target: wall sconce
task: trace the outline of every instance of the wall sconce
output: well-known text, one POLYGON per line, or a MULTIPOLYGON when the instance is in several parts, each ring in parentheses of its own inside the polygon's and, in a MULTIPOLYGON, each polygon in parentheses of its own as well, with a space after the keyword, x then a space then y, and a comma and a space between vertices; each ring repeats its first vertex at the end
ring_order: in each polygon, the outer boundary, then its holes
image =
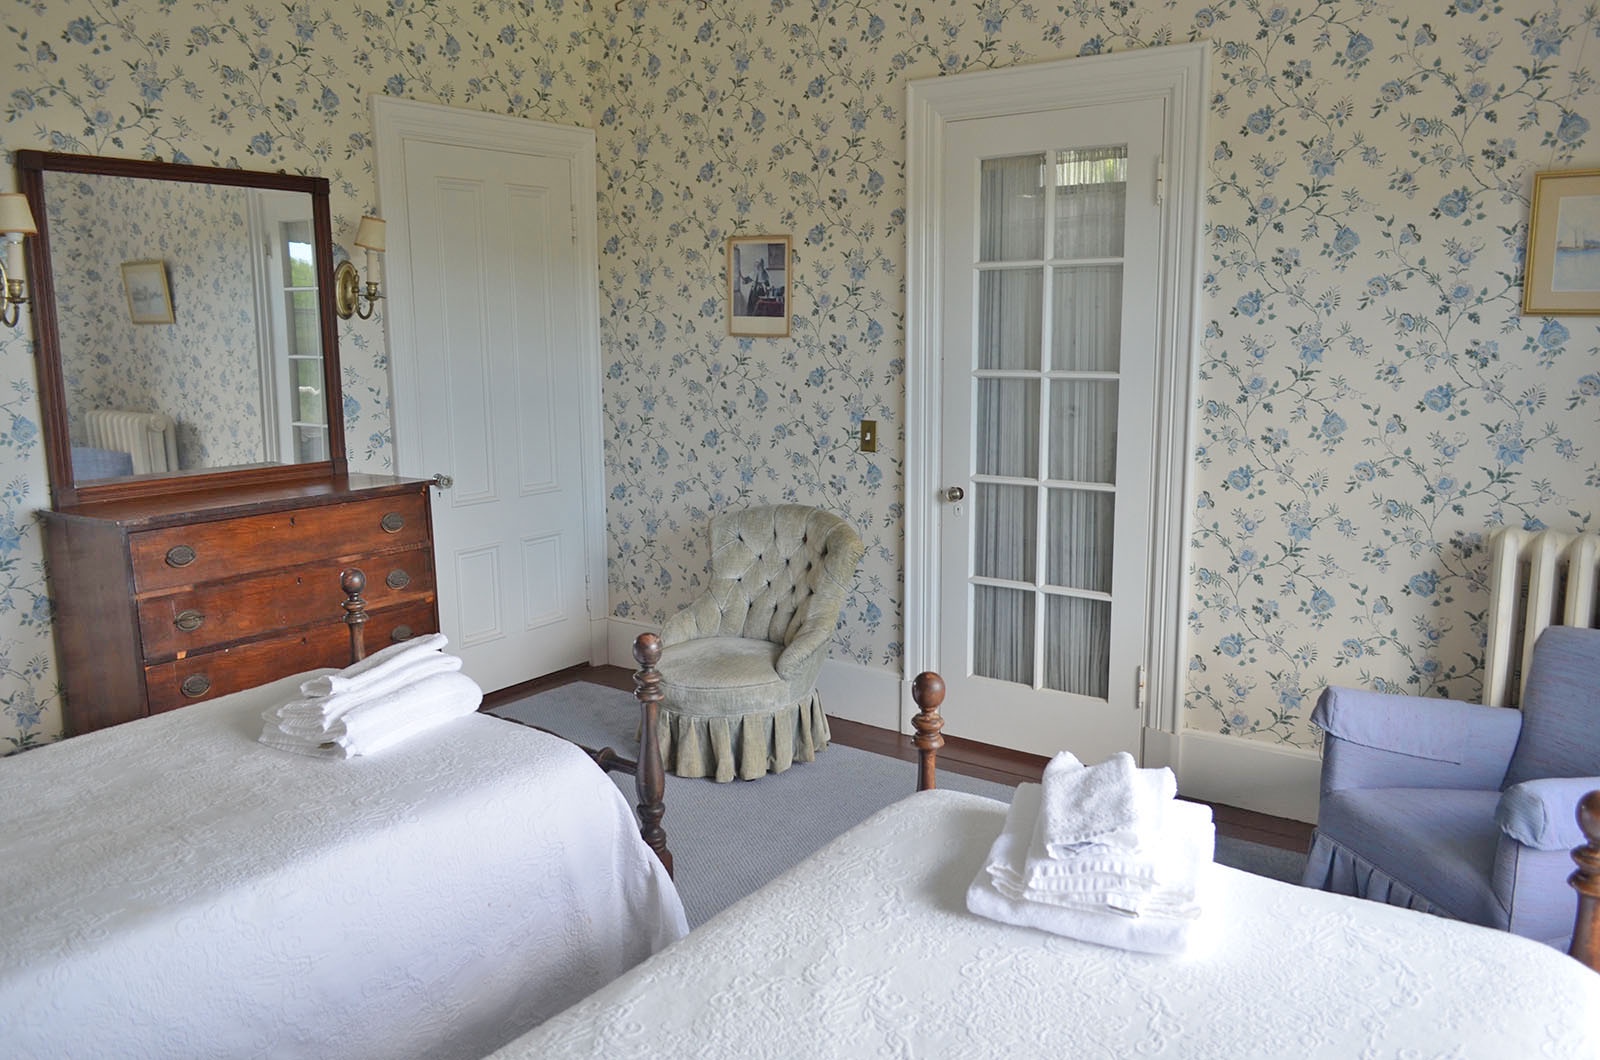
POLYGON ((37 234, 37 228, 25 195, 20 193, 0 193, 0 242, 4 242, 5 252, 0 268, 0 278, 3 282, 3 302, 0 306, 0 323, 7 327, 14 327, 20 322, 20 306, 28 301, 25 293, 25 267, 23 257, 23 236, 37 234))
POLYGON ((341 318, 348 319, 353 315, 363 319, 370 319, 375 309, 376 301, 380 299, 381 265, 380 255, 386 250, 385 221, 379 217, 362 216, 353 243, 366 251, 366 278, 364 291, 355 265, 349 261, 342 262, 335 270, 335 310, 341 318))

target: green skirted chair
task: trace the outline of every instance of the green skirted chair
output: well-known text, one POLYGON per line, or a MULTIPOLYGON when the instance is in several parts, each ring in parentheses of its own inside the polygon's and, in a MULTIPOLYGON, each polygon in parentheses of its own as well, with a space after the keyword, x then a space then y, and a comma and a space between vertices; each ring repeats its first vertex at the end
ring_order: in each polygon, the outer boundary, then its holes
POLYGON ((665 767, 678 776, 752 779, 787 769, 794 761, 809 761, 828 744, 829 731, 815 684, 864 548, 859 536, 843 519, 819 509, 791 503, 726 513, 711 520, 710 584, 705 594, 668 620, 662 630, 660 736, 665 767))

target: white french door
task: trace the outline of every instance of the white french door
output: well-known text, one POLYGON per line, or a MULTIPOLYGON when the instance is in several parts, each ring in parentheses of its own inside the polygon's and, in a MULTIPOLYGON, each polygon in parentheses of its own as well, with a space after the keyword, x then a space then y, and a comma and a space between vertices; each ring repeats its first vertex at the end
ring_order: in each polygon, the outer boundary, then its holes
POLYGON ((944 239, 939 262, 942 427, 938 655, 947 686, 946 733, 1048 756, 1065 748, 1091 763, 1121 749, 1139 755, 1149 614, 1161 228, 1158 177, 1164 134, 1164 102, 1152 99, 951 122, 945 131, 941 178, 944 239))

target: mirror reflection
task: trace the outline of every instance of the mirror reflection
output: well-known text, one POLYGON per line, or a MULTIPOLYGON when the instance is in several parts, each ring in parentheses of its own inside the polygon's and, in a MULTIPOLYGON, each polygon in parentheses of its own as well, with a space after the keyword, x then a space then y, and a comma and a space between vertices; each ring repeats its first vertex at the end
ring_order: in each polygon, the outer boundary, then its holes
POLYGON ((328 423, 314 250, 312 195, 282 190, 49 171, 44 185, 74 480, 80 484, 119 476, 329 460, 328 423))

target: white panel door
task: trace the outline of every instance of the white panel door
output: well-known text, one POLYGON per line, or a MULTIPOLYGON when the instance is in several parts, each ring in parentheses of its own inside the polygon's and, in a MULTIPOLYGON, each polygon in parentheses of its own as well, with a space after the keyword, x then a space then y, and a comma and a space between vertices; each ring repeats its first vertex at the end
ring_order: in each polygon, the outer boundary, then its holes
POLYGON ((945 709, 949 734, 1046 755, 1067 748, 1089 763, 1121 750, 1140 755, 1151 525, 1160 216, 1155 194, 1165 112, 1160 99, 950 123, 943 158, 945 242, 941 259, 944 501, 941 510, 940 659, 949 690, 945 709))
POLYGON ((582 355, 576 314, 586 302, 577 285, 595 278, 577 264, 571 164, 567 159, 408 140, 404 154, 406 228, 415 364, 420 393, 407 467, 450 476, 451 486, 436 491, 433 508, 441 624, 471 675, 488 691, 590 660, 584 491, 582 355))

